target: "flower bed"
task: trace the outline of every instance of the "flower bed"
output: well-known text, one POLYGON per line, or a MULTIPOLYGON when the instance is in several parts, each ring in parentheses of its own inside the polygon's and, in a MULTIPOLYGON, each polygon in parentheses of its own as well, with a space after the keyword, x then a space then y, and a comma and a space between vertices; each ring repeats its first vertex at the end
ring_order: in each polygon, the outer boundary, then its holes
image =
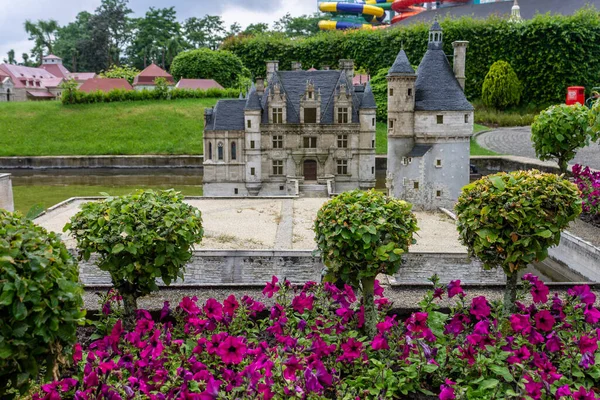
POLYGON ((581 197, 583 202, 582 206, 583 212, 581 216, 581 219, 600 228, 600 172, 592 172, 589 167, 583 167, 582 165, 576 164, 572 169, 573 176, 576 184, 581 192, 581 197))
POLYGON ((421 309, 402 322, 390 312, 391 306, 379 285, 374 288, 378 313, 377 334, 371 342, 363 336, 364 310, 350 285, 340 288, 328 283, 320 285, 311 282, 297 288, 274 277, 262 292, 275 303, 270 307, 249 297, 229 297, 222 303, 210 298, 205 304, 198 304, 195 298, 184 298, 174 310, 166 304, 157 322, 145 311, 139 311, 135 330, 125 333, 119 318, 120 309, 117 300, 105 306, 97 328, 108 333, 83 350, 79 344, 75 346, 73 358, 76 363, 73 375, 44 386, 32 399, 280 399, 286 397, 304 399, 373 399, 416 398, 421 395, 437 396, 441 399, 489 399, 500 398, 555 399, 600 399, 600 351, 600 313, 594 306, 596 297, 587 286, 576 286, 563 298, 551 296, 547 287, 534 276, 526 275, 533 302, 530 306, 517 301, 517 312, 507 318, 502 315, 502 303, 489 303, 485 297, 477 297, 468 302, 458 280, 443 288, 433 278, 434 288, 419 305, 421 309), (440 313, 436 302, 446 296, 456 300, 449 314, 440 313))

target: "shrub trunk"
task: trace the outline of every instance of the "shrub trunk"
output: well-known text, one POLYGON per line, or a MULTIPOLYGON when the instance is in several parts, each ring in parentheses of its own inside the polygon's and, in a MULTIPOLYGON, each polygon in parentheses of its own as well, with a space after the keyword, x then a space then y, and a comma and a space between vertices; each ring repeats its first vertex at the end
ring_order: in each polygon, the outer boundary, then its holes
POLYGON ((504 312, 507 316, 513 313, 515 309, 516 296, 518 280, 518 274, 515 272, 507 276, 506 286, 504 296, 504 312))
POLYGON ((363 304, 365 312, 365 321, 364 330, 366 335, 371 339, 376 335, 377 314, 375 309, 374 298, 374 287, 375 277, 370 277, 368 278, 364 278, 361 280, 363 296, 363 304))
POLYGON ((135 328, 136 322, 137 296, 129 292, 125 291, 120 291, 123 301, 124 312, 123 321, 124 329, 127 331, 131 331, 135 328))

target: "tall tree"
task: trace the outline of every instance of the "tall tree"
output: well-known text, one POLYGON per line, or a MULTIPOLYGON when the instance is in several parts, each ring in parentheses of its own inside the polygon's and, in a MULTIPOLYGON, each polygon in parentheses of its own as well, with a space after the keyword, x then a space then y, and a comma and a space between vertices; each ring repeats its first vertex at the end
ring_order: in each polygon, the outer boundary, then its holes
POLYGON ((276 31, 282 32, 291 37, 304 36, 309 36, 319 32, 318 23, 322 17, 318 12, 311 15, 304 15, 297 17, 292 17, 290 13, 288 13, 274 23, 274 27, 276 31))
POLYGON ((21 65, 31 67, 33 67, 37 65, 35 61, 31 60, 30 55, 27 53, 23 53, 22 56, 23 61, 21 64, 21 65))
POLYGON ((57 55, 61 57, 66 68, 73 72, 91 70, 96 62, 95 60, 88 60, 82 56, 86 53, 86 49, 82 49, 83 45, 93 45, 90 41, 90 36, 92 28, 89 23, 93 15, 85 11, 78 14, 75 20, 67 25, 58 29, 56 41, 54 47, 57 55))
POLYGON ((7 52, 7 58, 4 59, 4 63, 11 64, 17 64, 15 57, 15 53, 14 49, 12 49, 7 52))
POLYGON ((129 0, 102 0, 101 4, 96 10, 97 17, 102 21, 107 33, 107 50, 106 52, 108 57, 107 64, 110 66, 114 64, 119 66, 121 52, 125 43, 130 39, 131 27, 131 22, 128 16, 133 12, 128 7, 129 0))
POLYGON ((253 35, 263 33, 265 33, 269 31, 269 27, 267 23, 256 23, 254 24, 249 24, 246 28, 242 33, 246 35, 253 35))
POLYGON ((194 17, 187 19, 184 24, 184 32, 187 39, 195 48, 206 47, 215 50, 217 49, 224 38, 226 32, 223 20, 218 16, 205 15, 202 19, 194 17))
POLYGON ((29 35, 28 39, 34 41, 34 48, 31 53, 38 55, 40 64, 44 55, 44 50, 47 50, 47 54, 53 54, 53 47, 56 37, 56 33, 59 27, 57 20, 38 20, 37 23, 27 19, 24 25, 26 31, 29 35))

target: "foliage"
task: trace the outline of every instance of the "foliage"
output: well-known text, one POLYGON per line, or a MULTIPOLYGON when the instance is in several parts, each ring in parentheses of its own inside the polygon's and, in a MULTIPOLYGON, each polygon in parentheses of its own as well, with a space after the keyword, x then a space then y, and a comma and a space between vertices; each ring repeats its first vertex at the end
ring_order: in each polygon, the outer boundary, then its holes
POLYGON ((168 82, 166 78, 162 77, 157 77, 154 82, 155 85, 152 91, 154 96, 158 99, 163 100, 169 99, 170 95, 170 86, 174 86, 168 82))
MULTIPOLYGON (((593 9, 585 9, 571 16, 551 15, 538 15, 517 25, 494 16, 486 20, 478 20, 467 18, 440 21, 444 31, 444 50, 446 54, 453 54, 452 42, 458 40, 469 41, 466 68, 466 94, 469 99, 479 98, 486 73, 495 61, 504 60, 510 63, 523 83, 522 101, 526 103, 545 104, 564 102, 567 86, 579 85, 590 87, 597 85, 600 74, 600 63, 591 55, 600 54, 600 22, 597 11, 593 9), (548 60, 552 60, 552 68, 548 67, 548 60)), ((225 43, 223 48, 238 55, 254 76, 265 76, 265 60, 279 60, 282 69, 288 69, 292 61, 300 61, 304 65, 320 66, 325 65, 336 66, 339 59, 349 58, 354 59, 357 67, 362 67, 374 74, 382 68, 392 65, 403 45, 411 63, 418 64, 426 51, 429 25, 415 23, 408 26, 391 29, 366 30, 347 32, 321 32, 310 37, 290 40, 281 35, 259 35, 241 38, 225 43)))
POLYGON ((203 18, 192 17, 187 19, 184 24, 185 35, 188 41, 196 48, 206 48, 216 50, 223 39, 225 34, 224 22, 220 16, 205 15, 203 18))
POLYGON ((318 22, 324 17, 319 13, 314 13, 311 15, 303 15, 296 17, 292 17, 289 12, 274 23, 274 30, 285 34, 291 37, 298 37, 314 35, 319 32, 318 22))
POLYGON ((63 398, 88 398, 102 391, 103 398, 280 399, 397 399, 419 394, 437 395, 441 399, 569 399, 596 399, 600 374, 599 329, 600 311, 594 307, 595 295, 588 286, 575 286, 562 296, 548 297, 549 289, 534 276, 526 275, 533 302, 527 306, 520 303, 517 312, 507 317, 501 314, 501 304, 477 296, 469 301, 459 281, 452 281, 446 289, 433 279, 434 287, 419 304, 420 309, 402 322, 396 317, 381 287, 377 286, 378 334, 371 340, 356 334, 362 325, 363 311, 351 287, 338 288, 331 284, 317 285, 313 281, 297 288, 286 281, 279 283, 275 276, 262 292, 275 301, 270 308, 246 295, 240 299, 232 295, 221 302, 211 298, 201 305, 195 298, 185 297, 174 310, 167 302, 155 322, 147 311, 141 311, 133 332, 124 331, 120 322, 116 323, 107 335, 76 356, 78 366, 73 376, 44 385, 32 400, 63 398), (439 300, 447 296, 450 314, 441 313, 439 300))
POLYGON ((526 268, 532 262, 544 260, 548 255, 548 248, 559 243, 562 230, 581 213, 581 203, 576 185, 556 175, 533 170, 494 174, 485 177, 464 187, 456 205, 457 223, 460 241, 468 248, 470 254, 480 259, 486 269, 502 267, 509 280, 504 304, 512 305, 514 301, 514 292, 511 283, 516 283, 517 272, 526 268))
POLYGON ((389 67, 380 69, 371 79, 370 83, 377 106, 377 121, 387 121, 388 86, 387 77, 389 67))
POLYGON ((22 217, 19 213, 10 213, 0 208, 0 397, 5 398, 9 397, 6 391, 10 388, 21 390, 26 389, 30 379, 37 379, 41 371, 45 368, 47 377, 57 379, 58 364, 65 363, 64 355, 76 341, 76 326, 83 321, 84 316, 82 296, 83 291, 78 282, 78 265, 56 234, 47 231, 22 217))
POLYGON ((75 104, 83 104, 104 103, 132 101, 167 100, 190 99, 227 98, 236 98, 239 94, 239 90, 235 89, 221 89, 217 88, 203 89, 169 89, 167 81, 163 78, 159 78, 157 80, 164 80, 163 85, 158 85, 152 90, 144 89, 140 91, 136 90, 114 89, 107 92, 102 91, 88 92, 84 92, 70 88, 66 95, 63 91, 62 103, 66 105, 75 104))
POLYGON ((158 290, 156 279, 160 278, 167 285, 178 278, 182 279, 185 265, 192 256, 192 245, 201 241, 203 233, 201 215, 199 210, 183 202, 183 196, 173 190, 159 191, 141 190, 132 195, 109 198, 103 201, 86 203, 65 227, 76 239, 81 259, 88 260, 93 252, 99 256, 98 265, 100 269, 109 272, 114 286, 123 297, 127 325, 132 321, 135 312, 137 298, 158 290))
POLYGON ((522 85, 514 70, 508 62, 499 59, 490 67, 489 71, 484 80, 482 88, 482 101, 487 106, 502 110, 512 106, 516 106, 519 104, 522 92, 522 85))
POLYGON ((62 90, 61 100, 63 104, 74 104, 77 102, 78 84, 74 79, 69 79, 61 81, 60 87, 62 90))
POLYGON ((24 26, 25 30, 29 35, 28 39, 34 42, 34 47, 31 53, 38 57, 39 62, 41 62, 43 56, 53 54, 53 47, 56 40, 56 34, 59 27, 57 20, 49 19, 51 20, 38 20, 36 23, 30 20, 26 20, 24 26))
POLYGON ((532 133, 531 138, 533 142, 537 156, 542 160, 556 159, 562 174, 566 172, 568 162, 574 158, 578 149, 588 145, 591 140, 597 140, 598 136, 592 132, 589 126, 589 113, 587 108, 580 104, 571 105, 561 104, 550 107, 543 111, 536 117, 532 126, 532 133))
POLYGON ((578 164, 576 164, 572 169, 575 184, 576 184, 581 194, 582 202, 582 208, 583 212, 595 216, 600 216, 600 172, 598 171, 592 172, 589 167, 584 167, 578 164))
POLYGON ((600 138, 600 98, 593 103, 589 112, 589 118, 590 132, 593 137, 600 138))
POLYGON ((381 273, 392 275, 399 270, 402 260, 402 255, 408 251, 408 246, 414 242, 413 235, 418 229, 415 215, 411 211, 412 206, 407 202, 389 197, 373 190, 367 191, 355 190, 340 194, 323 205, 317 214, 314 226, 316 243, 325 264, 333 277, 355 286, 361 283, 367 320, 365 329, 369 335, 374 334, 375 326, 373 303, 373 283, 376 276, 381 273))
POLYGON ((125 79, 131 84, 133 83, 134 79, 141 71, 134 67, 127 65, 118 66, 114 65, 107 70, 100 73, 100 76, 106 78, 120 78, 125 79))
POLYGON ((228 51, 214 51, 204 48, 184 52, 180 54, 174 59, 171 72, 176 80, 183 78, 192 79, 213 79, 226 88, 238 88, 241 80, 250 76, 248 71, 244 66, 241 60, 234 54, 228 51))
POLYGON ((473 105, 475 109, 475 122, 481 124, 498 127, 531 126, 535 118, 544 107, 540 107, 528 105, 529 106, 508 109, 500 111, 494 108, 487 107, 480 101, 474 101, 473 105))

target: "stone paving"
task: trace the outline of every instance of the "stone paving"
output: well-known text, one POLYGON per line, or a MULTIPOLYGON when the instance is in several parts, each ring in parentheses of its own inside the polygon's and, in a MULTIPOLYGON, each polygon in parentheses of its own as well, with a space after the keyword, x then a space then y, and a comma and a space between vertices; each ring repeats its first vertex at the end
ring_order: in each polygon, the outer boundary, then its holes
MULTIPOLYGON (((531 140, 531 127, 514 127, 512 128, 501 128, 480 134, 476 139, 479 145, 502 155, 512 155, 530 158, 537 158, 531 140)), ((579 150, 577 156, 569 163, 573 165, 578 163, 596 169, 600 169, 600 144, 596 143, 592 143, 587 147, 579 150)))

